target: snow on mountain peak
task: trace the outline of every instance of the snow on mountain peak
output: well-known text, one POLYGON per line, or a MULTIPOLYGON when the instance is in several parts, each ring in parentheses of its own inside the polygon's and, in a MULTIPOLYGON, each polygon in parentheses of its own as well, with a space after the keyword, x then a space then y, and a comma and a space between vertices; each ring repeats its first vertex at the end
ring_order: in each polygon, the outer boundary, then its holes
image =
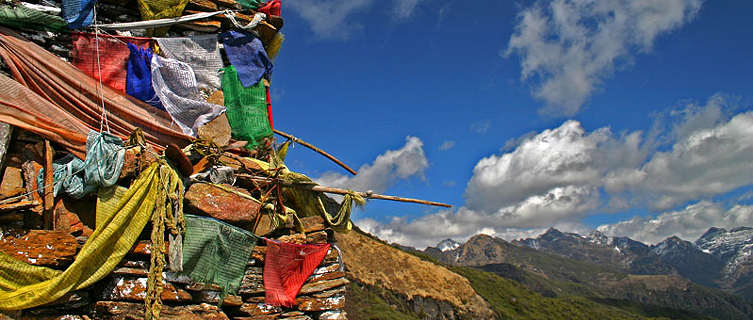
POLYGON ((446 239, 438 243, 437 247, 440 251, 444 252, 449 251, 456 249, 461 245, 457 242, 451 239, 446 239))

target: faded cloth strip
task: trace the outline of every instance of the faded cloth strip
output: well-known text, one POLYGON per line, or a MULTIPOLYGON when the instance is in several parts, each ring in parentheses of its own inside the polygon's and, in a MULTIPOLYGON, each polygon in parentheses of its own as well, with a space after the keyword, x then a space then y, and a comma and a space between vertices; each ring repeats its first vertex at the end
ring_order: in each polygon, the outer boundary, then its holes
POLYGON ((154 52, 149 48, 141 48, 129 42, 128 47, 130 51, 128 62, 126 82, 126 93, 157 108, 164 110, 164 109, 152 86, 151 73, 151 60, 154 52))
POLYGON ((166 205, 157 201, 157 194, 161 183, 159 175, 160 164, 155 162, 135 180, 111 217, 101 228, 97 228, 84 245, 73 263, 63 272, 30 265, 17 261, 3 253, 0 257, 0 310, 17 310, 30 308, 49 303, 58 299, 70 291, 86 288, 109 274, 131 248, 150 218, 156 206, 166 205))
POLYGON ((273 135, 273 132, 270 125, 266 105, 266 89, 262 81, 246 89, 240 81, 233 65, 224 68, 222 79, 222 88, 224 96, 224 104, 227 111, 227 116, 231 129, 232 137, 237 140, 248 141, 247 148, 253 149, 260 145, 263 139, 273 135))
MULTIPOLYGON (((37 94, 34 98, 22 96, 14 100, 0 99, 4 103, 18 103, 38 101, 37 96, 47 103, 33 105, 17 104, 19 112, 9 114, 17 124, 34 119, 48 118, 51 122, 39 122, 40 128, 30 128, 31 131, 50 136, 53 140, 75 151, 78 144, 78 152, 73 152, 83 159, 85 137, 89 131, 100 127, 101 112, 99 83, 70 64, 11 30, 0 26, 0 55, 13 78, 19 83, 37 94), (76 137, 59 131, 52 131, 51 125, 84 135, 76 137), (72 139, 67 141, 59 137, 72 139)), ((192 139, 172 123, 168 114, 144 103, 121 94, 103 85, 101 92, 108 115, 109 125, 112 133, 124 139, 129 137, 130 133, 139 128, 143 130, 147 141, 158 150, 163 150, 165 144, 172 143, 184 148, 192 139)), ((0 92, 0 96, 19 96, 18 90, 0 87, 4 92, 0 92)))
POLYGON ((191 37, 175 38, 157 38, 156 40, 164 57, 184 62, 188 64, 194 71, 199 89, 207 89, 210 93, 219 89, 221 85, 220 81, 219 70, 223 68, 223 64, 216 35, 212 34, 191 37))
POLYGON ((274 241, 266 238, 267 249, 265 257, 264 275, 265 299, 265 303, 276 306, 280 306, 291 307, 295 305, 296 298, 303 284, 322 261, 330 248, 330 244, 308 244, 304 245, 274 241))
POLYGON ((256 10, 260 12, 264 13, 268 15, 281 16, 281 1, 279 0, 274 0, 267 2, 264 6, 256 10))
POLYGON ((184 274, 188 275, 193 281, 206 284, 214 284, 220 286, 225 294, 229 293, 236 294, 238 290, 245 271, 248 260, 259 238, 253 234, 247 231, 215 219, 185 214, 186 230, 183 245, 183 262, 184 274))
POLYGON ((198 89, 194 72, 188 64, 174 59, 167 59, 154 55, 151 62, 152 72, 152 83, 156 93, 166 110, 186 135, 197 136, 198 128, 225 112, 225 107, 206 102, 202 97, 198 89))
POLYGON ((273 65, 271 61, 268 57, 261 41, 257 37, 250 33, 245 33, 234 31, 229 31, 220 34, 219 38, 223 42, 227 57, 230 62, 235 68, 244 87, 249 87, 256 84, 265 76, 271 76, 273 65))
POLYGON ((67 22, 70 29, 77 29, 84 28, 92 23, 94 14, 94 7, 96 3, 96 0, 62 0, 62 12, 63 16, 67 22))
POLYGON ((71 52, 72 62, 75 66, 85 73, 98 80, 101 71, 101 79, 104 84, 122 93, 126 93, 127 64, 130 52, 126 43, 132 43, 140 47, 147 48, 151 45, 151 38, 141 38, 125 37, 105 35, 99 35, 99 48, 97 49, 97 42, 94 34, 86 33, 73 33, 72 37, 73 43, 73 48, 71 52), (97 59, 97 50, 99 51, 99 59, 97 59))
MULTIPOLYGON (((84 161, 72 156, 65 157, 55 161, 53 168, 54 185, 53 193, 56 197, 61 190, 75 199, 79 199, 101 187, 110 187, 117 182, 123 165, 125 150, 121 139, 110 134, 91 131, 88 136, 86 146, 87 153, 84 161)), ((44 168, 38 175, 38 187, 40 195, 44 194, 44 168)))
POLYGON ((64 19, 58 16, 49 14, 22 6, 11 6, 3 4, 4 5, 0 5, 0 24, 15 28, 30 29, 59 31, 65 29, 67 23, 64 19))
POLYGON ((227 13, 226 9, 221 11, 209 12, 204 12, 182 16, 180 17, 159 19, 146 21, 128 22, 121 23, 101 24, 96 25, 101 29, 120 30, 141 29, 145 29, 163 27, 206 18, 220 14, 227 13))
POLYGON ((69 112, 51 103, 7 76, 0 74, 0 121, 40 135, 63 146, 66 150, 80 158, 84 158, 87 133, 90 129, 69 112))
MULTIPOLYGON (((181 16, 185 7, 190 0, 138 0, 139 9, 141 14, 142 20, 151 20, 177 17, 181 16)), ((165 27, 156 30, 153 35, 164 35, 170 27, 165 27)))

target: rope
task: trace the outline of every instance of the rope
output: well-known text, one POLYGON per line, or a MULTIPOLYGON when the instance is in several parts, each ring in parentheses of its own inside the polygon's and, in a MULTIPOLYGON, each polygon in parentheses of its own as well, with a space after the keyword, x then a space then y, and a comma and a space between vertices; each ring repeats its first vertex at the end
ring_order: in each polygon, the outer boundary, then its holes
POLYGON ((97 89, 100 96, 101 110, 101 114, 100 127, 99 132, 102 133, 105 128, 107 133, 111 133, 110 132, 109 122, 107 118, 107 113, 104 102, 103 88, 101 68, 100 60, 99 39, 99 34, 100 32, 98 27, 96 27, 97 23, 97 4, 95 3, 93 11, 93 18, 95 26, 95 36, 98 76, 99 83, 97 89))
MULTIPOLYGON (((163 290, 163 271, 166 263, 165 258, 167 251, 165 244, 165 231, 169 232, 173 236, 182 236, 185 232, 185 224, 182 207, 184 186, 180 178, 164 160, 159 161, 163 163, 159 167, 159 186, 157 194, 157 204, 152 215, 152 231, 151 235, 152 247, 150 262, 150 267, 147 279, 147 291, 144 299, 145 305, 145 320, 159 320, 162 305, 161 294, 163 290)), ((171 243, 171 250, 178 244, 176 240, 175 243, 171 243)))

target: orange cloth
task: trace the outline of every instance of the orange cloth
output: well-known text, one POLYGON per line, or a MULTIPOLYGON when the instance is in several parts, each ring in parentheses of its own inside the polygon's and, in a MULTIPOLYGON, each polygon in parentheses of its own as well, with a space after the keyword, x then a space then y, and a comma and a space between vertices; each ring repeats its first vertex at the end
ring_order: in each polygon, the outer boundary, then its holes
MULTIPOLYGON (((41 115, 51 115, 47 119, 49 125, 67 129, 72 132, 81 132, 82 127, 99 131, 102 110, 100 99, 101 93, 107 111, 110 129, 113 134, 125 140, 137 127, 142 129, 148 142, 159 150, 164 149, 164 145, 173 143, 184 148, 193 138, 184 134, 177 126, 172 123, 167 113, 105 86, 100 90, 98 81, 82 72, 75 67, 11 30, 0 26, 0 56, 8 67, 12 76, 19 84, 28 88, 43 100, 49 102, 32 108, 29 101, 15 105, 22 110, 8 116, 34 124, 33 118, 42 119, 41 115)), ((71 141, 67 144, 81 143, 80 151, 84 151, 85 133, 80 139, 71 141)))

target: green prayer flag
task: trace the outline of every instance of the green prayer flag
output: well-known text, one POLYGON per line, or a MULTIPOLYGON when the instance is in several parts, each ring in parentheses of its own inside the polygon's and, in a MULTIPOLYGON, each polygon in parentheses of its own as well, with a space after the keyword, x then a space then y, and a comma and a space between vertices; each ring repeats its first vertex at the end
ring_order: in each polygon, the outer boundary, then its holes
POLYGON ((242 85, 236 70, 232 65, 224 68, 224 72, 222 76, 222 90, 224 94, 224 102, 226 110, 226 114, 231 128, 232 137, 237 140, 248 141, 247 149, 254 149, 260 145, 263 139, 272 136, 273 132, 269 122, 266 104, 266 89, 262 80, 256 84, 247 88, 242 85))
POLYGON ((206 284, 214 284, 223 288, 223 294, 231 293, 236 294, 239 288, 249 259, 259 237, 247 231, 212 218, 190 215, 184 215, 186 230, 183 245, 183 274, 188 276, 194 281, 206 284))

